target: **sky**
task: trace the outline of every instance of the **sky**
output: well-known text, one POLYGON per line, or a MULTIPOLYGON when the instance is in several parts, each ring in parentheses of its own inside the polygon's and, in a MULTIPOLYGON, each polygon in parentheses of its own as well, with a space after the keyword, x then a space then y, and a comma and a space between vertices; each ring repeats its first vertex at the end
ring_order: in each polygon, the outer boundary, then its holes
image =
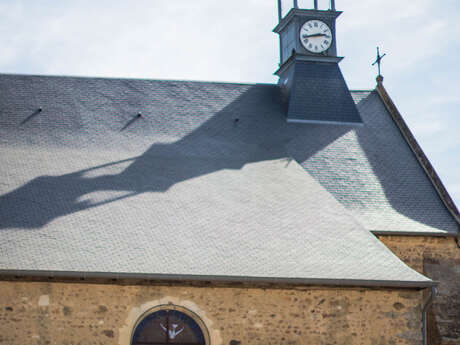
MULTIPOLYGON (((277 24, 277 0, 96 0, 0 0, 0 73, 117 77, 263 83, 277 83, 277 78, 273 75, 279 63, 278 36, 271 31, 277 24)), ((350 89, 374 89, 377 70, 370 65, 375 59, 377 45, 387 56, 383 59, 382 72, 385 78, 384 84, 422 148, 427 155, 458 206, 460 201, 460 88, 458 83, 460 76, 460 2, 456 0, 365 0, 336 0, 336 8, 344 12, 337 21, 338 54, 345 57, 340 66, 350 89)), ((300 7, 311 8, 314 0, 299 0, 300 7)), ((319 0, 321 9, 328 6, 328 0, 319 0)), ((286 0, 282 2, 287 10, 292 3, 286 0)))

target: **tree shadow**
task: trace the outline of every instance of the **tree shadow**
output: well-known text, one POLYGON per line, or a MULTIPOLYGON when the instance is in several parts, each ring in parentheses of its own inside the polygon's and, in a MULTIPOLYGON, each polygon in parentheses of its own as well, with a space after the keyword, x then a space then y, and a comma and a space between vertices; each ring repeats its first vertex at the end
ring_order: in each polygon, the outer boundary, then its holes
MULTIPOLYGON (((410 162, 412 174, 405 174, 408 156, 412 155, 406 144, 403 148, 393 146, 396 138, 386 138, 387 135, 400 135, 397 129, 386 130, 379 134, 378 129, 388 125, 389 118, 380 123, 383 109, 369 109, 369 107, 384 107, 372 97, 379 97, 373 93, 361 100, 358 106, 366 114, 367 120, 377 122, 362 129, 344 125, 310 125, 288 124, 286 120, 286 104, 282 102, 279 87, 271 85, 257 85, 250 87, 237 98, 219 111, 205 110, 199 115, 208 118, 202 124, 183 134, 173 143, 154 143, 141 155, 122 160, 110 161, 104 164, 58 176, 39 176, 10 192, 0 196, 0 229, 12 228, 33 229, 42 227, 57 218, 145 193, 164 193, 180 182, 226 169, 238 170, 250 163, 284 158, 293 159, 302 164, 344 135, 354 130, 360 145, 387 199, 393 209, 411 219, 432 226, 439 226, 438 220, 427 217, 423 208, 414 207, 414 203, 425 200, 427 192, 433 193, 433 188, 427 183, 423 170, 414 162, 410 162), (91 201, 86 196, 93 193, 105 194, 101 201, 91 201), (414 171, 420 174, 415 178, 423 184, 414 183, 414 171), (113 174, 113 167, 119 167, 118 173, 113 174), (375 113, 374 118, 369 118, 368 114, 375 113), (426 187, 417 189, 421 185, 426 187)), ((120 136, 120 143, 126 143, 127 135, 138 132, 146 138, 154 135, 145 126, 155 126, 155 122, 147 116, 133 116, 121 127, 112 130, 120 136)), ((335 184, 330 181, 323 184, 339 201, 342 197, 335 184)), ((339 164, 332 162, 320 162, 320 170, 316 172, 316 178, 322 183, 321 178, 331 180, 335 177, 326 176, 321 164, 339 164)), ((349 168, 347 174, 356 174, 359 169, 354 162, 349 168)), ((308 163, 303 166, 308 170, 308 163)), ((337 170, 343 167, 332 167, 337 170)))
MULTIPOLYGON (((377 179, 387 201, 393 210, 406 217, 422 224, 439 229, 446 229, 446 221, 451 220, 455 228, 455 222, 448 212, 432 184, 406 141, 375 91, 361 102, 362 111, 366 113, 369 128, 363 131, 357 131, 357 139, 365 154, 367 160, 372 168, 373 173, 377 179)), ((403 230, 403 226, 395 231, 403 230)))
MULTIPOLYGON (((0 196, 0 229, 13 228, 33 229, 42 227, 54 219, 144 193, 157 192, 165 192, 177 183, 225 169, 239 170, 249 163, 291 157, 298 161, 305 161, 309 156, 336 139, 351 128, 335 126, 334 130, 327 130, 313 143, 307 137, 313 133, 308 126, 291 125, 286 123, 284 105, 281 101, 278 87, 270 85, 257 85, 250 88, 235 100, 213 115, 199 127, 172 144, 154 144, 140 156, 113 162, 58 176, 39 176, 20 187, 6 194, 0 196), (95 192, 121 192, 99 202, 92 202, 82 197, 95 192), (129 165, 117 174, 104 174, 105 168, 121 165, 129 165), (96 172, 98 176, 90 176, 96 172), (298 145, 303 146, 299 151, 298 145)), ((134 122, 139 118, 134 116, 122 130, 135 130, 134 122)))

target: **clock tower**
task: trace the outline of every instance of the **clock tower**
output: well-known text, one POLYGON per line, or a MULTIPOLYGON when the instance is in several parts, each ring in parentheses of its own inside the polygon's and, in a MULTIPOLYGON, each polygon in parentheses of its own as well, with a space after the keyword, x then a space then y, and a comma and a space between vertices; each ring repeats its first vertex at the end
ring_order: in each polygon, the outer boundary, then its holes
POLYGON ((343 58, 337 55, 336 30, 336 19, 343 13, 335 10, 335 0, 330 0, 328 9, 320 11, 317 0, 312 0, 313 9, 299 8, 298 0, 294 0, 288 10, 287 14, 283 16, 283 0, 278 0, 279 23, 273 31, 280 36, 280 65, 275 74, 279 76, 279 85, 283 92, 284 98, 288 105, 287 121, 301 123, 348 124, 346 125, 362 124, 360 116, 338 65, 343 58))

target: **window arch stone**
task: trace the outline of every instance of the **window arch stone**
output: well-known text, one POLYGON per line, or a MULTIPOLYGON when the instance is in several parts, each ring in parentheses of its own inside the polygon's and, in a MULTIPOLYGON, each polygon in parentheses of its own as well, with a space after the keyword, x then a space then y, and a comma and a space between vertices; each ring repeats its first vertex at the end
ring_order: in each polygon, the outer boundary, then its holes
POLYGON ((205 324, 197 314, 183 307, 171 304, 166 305, 160 305, 146 311, 138 320, 133 330, 131 338, 131 345, 210 345, 209 334, 205 324))

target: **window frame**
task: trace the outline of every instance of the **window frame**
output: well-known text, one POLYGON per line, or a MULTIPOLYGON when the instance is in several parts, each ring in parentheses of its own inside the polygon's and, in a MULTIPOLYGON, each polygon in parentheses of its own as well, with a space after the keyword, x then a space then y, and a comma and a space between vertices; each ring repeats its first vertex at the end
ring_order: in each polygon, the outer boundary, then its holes
MULTIPOLYGON (((186 315, 196 322, 202 332, 205 343, 203 344, 195 344, 198 345, 210 345, 210 337, 208 329, 203 321, 196 313, 189 309, 181 306, 170 303, 156 306, 145 311, 137 320, 131 332, 130 341, 130 345, 134 345, 134 336, 138 327, 142 321, 150 315, 159 311, 165 310, 166 311, 172 310, 180 312, 186 315)), ((175 345, 173 344, 182 345, 186 345, 190 343, 170 343, 170 345, 175 345)))

